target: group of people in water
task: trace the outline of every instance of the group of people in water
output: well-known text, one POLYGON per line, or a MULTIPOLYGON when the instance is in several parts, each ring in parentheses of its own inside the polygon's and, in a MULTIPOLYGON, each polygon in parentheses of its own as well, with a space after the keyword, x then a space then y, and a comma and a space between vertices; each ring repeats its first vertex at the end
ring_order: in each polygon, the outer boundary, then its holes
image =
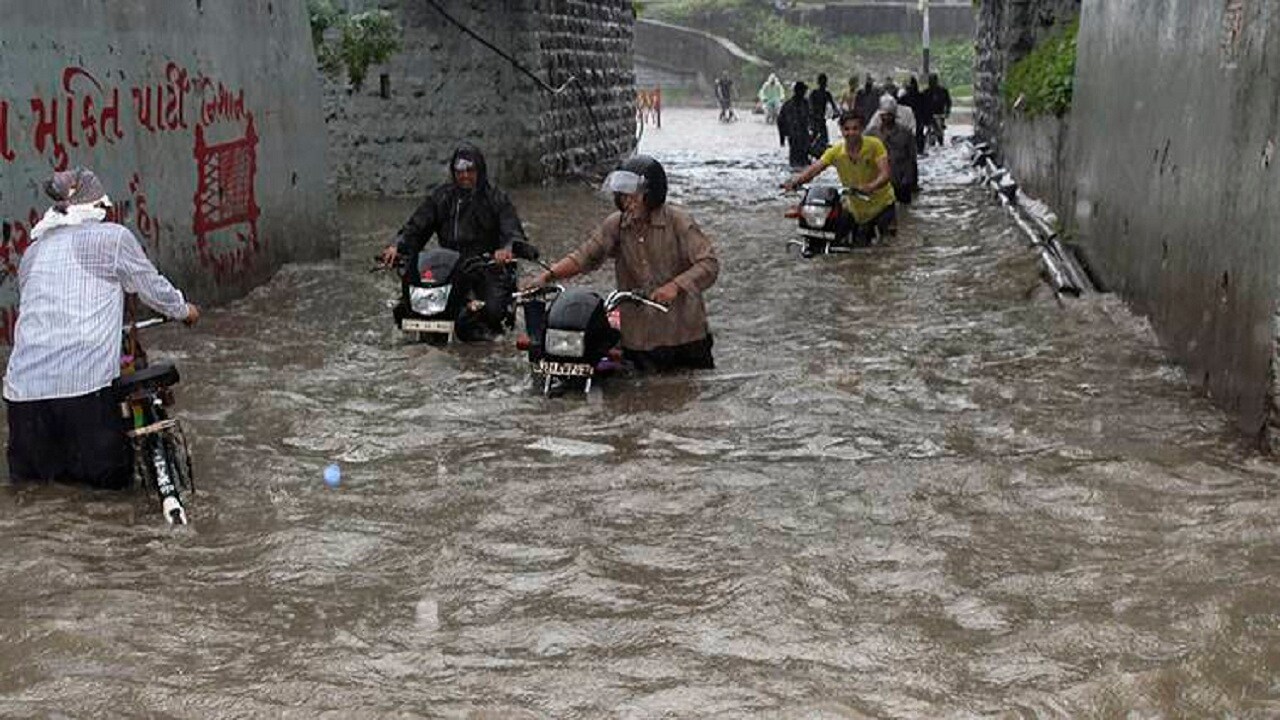
MULTIPOLYGON (((63 480, 103 487, 124 487, 131 476, 131 460, 111 383, 120 375, 120 323, 126 291, 165 316, 194 324, 200 310, 154 268, 131 230, 105 220, 112 205, 103 183, 87 168, 55 173, 43 187, 54 203, 32 233, 34 241, 19 265, 20 312, 4 383, 9 431, 8 454, 10 477, 17 482, 63 480)), ((719 265, 714 245, 687 211, 666 204, 668 179, 660 161, 638 155, 621 163, 604 182, 616 208, 581 246, 526 282, 532 286, 572 278, 612 259, 618 287, 637 288, 669 312, 632 309, 621 326, 623 356, 638 368, 655 370, 712 368, 712 340, 702 296, 718 277, 719 265)), ((796 174, 783 184, 792 190, 834 165, 845 189, 846 231, 893 231, 896 202, 908 203, 917 188, 915 160, 921 146, 920 126, 950 112, 950 97, 932 74, 923 93, 912 78, 901 92, 890 80, 878 87, 870 79, 834 98, 821 74, 812 93, 802 81, 778 110, 777 125, 796 174), (841 140, 828 145, 827 114, 838 116, 841 140)), ((513 242, 524 239, 523 227, 508 196, 489 181, 484 156, 477 147, 463 144, 448 160, 447 180, 433 189, 380 257, 387 265, 416 255, 432 238, 468 257, 483 254, 502 264, 511 262, 513 242)), ((472 290, 479 301, 496 309, 507 306, 515 289, 514 273, 498 272, 480 279, 472 290)), ((763 103, 778 100, 779 79, 772 75, 760 92, 763 103)))
MULTIPOLYGON (((926 151, 926 135, 931 126, 941 138, 942 124, 951 111, 951 97, 934 72, 928 76, 927 86, 922 92, 914 75, 900 89, 890 75, 878 86, 869 73, 860 87, 855 76, 850 78, 847 90, 837 98, 829 91, 827 75, 819 74, 813 91, 802 80, 793 84, 791 97, 779 106, 776 121, 781 144, 789 149, 789 164, 797 174, 782 185, 789 190, 809 181, 827 168, 835 166, 842 185, 848 190, 843 202, 845 212, 836 234, 842 238, 855 234, 884 236, 896 232, 896 204, 909 204, 919 189, 918 157, 926 151), (842 139, 832 145, 827 128, 828 117, 837 118, 842 139)), ((757 93, 767 115, 782 93, 782 84, 772 73, 757 93)))
POLYGON ((786 98, 785 87, 775 74, 770 74, 757 93, 758 102, 767 119, 775 118, 782 144, 789 148, 789 162, 794 169, 808 166, 811 159, 820 157, 829 144, 827 120, 846 112, 857 112, 863 117, 866 130, 871 131, 877 123, 877 115, 884 111, 886 97, 892 100, 896 121, 914 135, 917 154, 924 154, 926 150, 926 134, 931 127, 941 133, 942 124, 951 111, 951 93, 941 84, 936 72, 927 76, 927 86, 922 90, 915 76, 910 76, 904 85, 899 87, 892 76, 887 76, 878 86, 868 73, 860 86, 856 77, 849 78, 847 89, 836 98, 828 87, 828 77, 824 74, 818 74, 816 87, 812 88, 802 80, 792 84, 790 97, 786 98))
MULTIPOLYGON (((8 468, 14 483, 62 481, 102 488, 126 488, 132 479, 132 456, 112 383, 121 373, 121 325, 126 291, 160 314, 189 323, 199 320, 200 310, 156 270, 132 231, 106 219, 112 204, 103 183, 87 168, 55 173, 44 187, 54 203, 32 233, 34 241, 21 260, 19 275, 20 308, 13 348, 3 382, 8 424, 8 468)), ((639 371, 714 368, 713 343, 702 294, 717 281, 719 264, 714 244, 686 210, 667 204, 668 179, 660 161, 639 154, 623 161, 607 177, 602 188, 611 195, 616 210, 605 217, 583 244, 526 281, 526 288, 566 280, 612 261, 618 287, 638 291, 667 310, 663 313, 639 305, 625 309, 619 337, 624 360, 639 371)), ((513 260, 512 244, 525 239, 524 228, 508 195, 489 180, 484 154, 473 145, 463 144, 449 157, 445 180, 433 187, 379 259, 386 265, 415 258, 432 239, 466 257, 488 257, 504 268, 513 260)), ((493 311, 484 314, 500 333, 500 310, 512 302, 515 274, 499 270, 470 280, 462 290, 493 311)))

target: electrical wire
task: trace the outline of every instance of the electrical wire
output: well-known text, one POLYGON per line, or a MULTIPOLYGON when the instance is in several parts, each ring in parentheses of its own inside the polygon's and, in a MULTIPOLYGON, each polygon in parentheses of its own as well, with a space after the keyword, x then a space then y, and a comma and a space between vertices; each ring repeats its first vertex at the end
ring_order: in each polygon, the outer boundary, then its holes
POLYGON ((528 69, 513 57, 469 28, 451 15, 435 0, 426 0, 428 4, 443 16, 446 20, 464 33, 495 53, 532 80, 543 90, 553 95, 560 95, 572 85, 576 88, 580 103, 587 111, 602 148, 611 149, 612 145, 602 132, 593 109, 582 85, 576 75, 572 75, 557 89, 528 69))

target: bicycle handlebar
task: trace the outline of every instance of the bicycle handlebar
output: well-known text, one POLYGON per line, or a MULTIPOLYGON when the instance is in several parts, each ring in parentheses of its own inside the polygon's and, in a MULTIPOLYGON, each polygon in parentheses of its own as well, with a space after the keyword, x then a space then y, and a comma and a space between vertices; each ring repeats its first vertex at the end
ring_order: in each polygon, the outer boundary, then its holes
POLYGON ((171 318, 161 316, 125 324, 122 328, 122 332, 127 332, 131 330, 139 330, 148 328, 171 322, 171 318))

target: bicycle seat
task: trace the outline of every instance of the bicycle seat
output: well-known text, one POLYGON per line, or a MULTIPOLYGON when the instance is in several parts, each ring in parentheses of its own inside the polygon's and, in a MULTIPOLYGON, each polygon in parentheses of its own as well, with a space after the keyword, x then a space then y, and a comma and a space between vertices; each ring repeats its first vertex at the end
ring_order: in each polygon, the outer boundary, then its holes
POLYGON ((138 390, 161 388, 171 386, 179 382, 179 373, 174 365, 166 363, 158 363, 125 376, 120 377, 112 382, 112 390, 120 398, 126 397, 138 390))

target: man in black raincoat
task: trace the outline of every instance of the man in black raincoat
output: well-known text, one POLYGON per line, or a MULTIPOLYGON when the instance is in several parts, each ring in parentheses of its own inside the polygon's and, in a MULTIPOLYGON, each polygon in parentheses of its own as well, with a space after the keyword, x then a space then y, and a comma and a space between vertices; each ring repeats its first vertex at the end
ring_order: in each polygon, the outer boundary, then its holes
POLYGON ((812 126, 809 103, 806 98, 808 87, 804 82, 796 82, 793 87, 793 96, 784 103, 778 115, 777 122, 781 144, 789 146, 789 161, 792 168, 802 168, 809 164, 812 140, 812 126))
POLYGON ((490 332, 501 332, 515 286, 512 242, 527 240, 521 222, 507 193, 489 183, 484 156, 478 148, 466 143, 453 152, 448 165, 450 180, 433 188, 399 232, 395 242, 381 253, 382 262, 389 265, 402 256, 411 267, 433 234, 441 246, 459 252, 463 261, 489 253, 501 266, 488 268, 476 278, 475 296, 484 302, 483 319, 490 332))
POLYGON ((911 108, 916 119, 915 137, 918 153, 923 154, 925 150, 925 134, 928 123, 932 121, 931 115, 930 104, 920 90, 917 79, 914 75, 909 78, 902 94, 900 104, 911 108))

